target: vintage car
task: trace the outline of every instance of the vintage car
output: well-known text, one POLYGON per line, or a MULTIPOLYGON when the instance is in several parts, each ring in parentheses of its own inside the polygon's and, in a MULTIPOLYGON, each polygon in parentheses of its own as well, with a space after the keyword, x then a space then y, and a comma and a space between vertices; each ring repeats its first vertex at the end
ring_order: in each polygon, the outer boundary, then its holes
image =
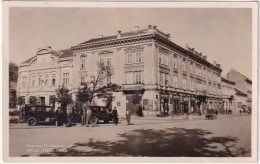
MULTIPOLYGON (((57 118, 55 114, 54 109, 52 106, 38 105, 25 105, 24 112, 24 116, 26 121, 29 126, 34 126, 41 123, 48 123, 53 124, 56 122, 57 118)), ((69 126, 70 125, 70 121, 69 116, 68 118, 66 114, 65 126, 69 126)))
POLYGON ((116 120, 112 120, 114 119, 113 113, 109 111, 109 109, 103 106, 102 106, 90 105, 92 106, 88 106, 92 109, 92 114, 91 119, 92 123, 97 123, 101 120, 105 122, 103 123, 108 123, 109 121, 113 121, 115 123, 116 120))
POLYGON ((206 119, 211 120, 216 119, 216 115, 217 116, 214 109, 207 109, 207 114, 205 116, 206 119))

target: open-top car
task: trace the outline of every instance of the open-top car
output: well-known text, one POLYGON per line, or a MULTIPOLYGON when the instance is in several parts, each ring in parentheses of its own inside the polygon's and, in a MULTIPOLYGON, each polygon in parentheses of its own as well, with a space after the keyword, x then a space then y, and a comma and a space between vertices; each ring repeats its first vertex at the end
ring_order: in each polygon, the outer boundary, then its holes
MULTIPOLYGON (((56 113, 55 115, 54 109, 52 106, 38 105, 25 105, 24 113, 25 119, 26 121, 29 126, 34 126, 40 123, 52 123, 52 124, 56 122, 57 120, 56 113)), ((66 114, 65 122, 65 126, 69 126, 70 122, 70 119, 69 119, 66 114)))

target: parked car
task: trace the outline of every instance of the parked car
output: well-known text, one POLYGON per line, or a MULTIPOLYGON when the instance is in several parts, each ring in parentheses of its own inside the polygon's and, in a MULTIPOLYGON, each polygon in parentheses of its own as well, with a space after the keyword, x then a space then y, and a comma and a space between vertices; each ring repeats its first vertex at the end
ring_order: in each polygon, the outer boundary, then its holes
MULTIPOLYGON (((112 112, 109 111, 108 108, 101 106, 95 106, 91 105, 93 106, 88 106, 91 108, 92 112, 92 114, 91 119, 92 123, 96 123, 101 120, 105 122, 103 123, 109 123, 109 121, 111 121, 115 122, 117 120, 113 120, 114 117, 112 112)), ((118 118, 117 119, 118 121, 118 118)))
POLYGON ((211 118, 211 120, 216 119, 216 114, 214 110, 215 109, 207 109, 207 115, 206 113, 205 118, 210 120, 211 118))
MULTIPOLYGON (((47 123, 54 124, 57 120, 56 113, 55 115, 54 109, 52 106, 38 105, 25 105, 24 114, 25 119, 28 125, 30 126, 34 126, 40 123, 47 123)), ((65 126, 69 126, 70 124, 70 120, 68 116, 66 114, 65 126)))

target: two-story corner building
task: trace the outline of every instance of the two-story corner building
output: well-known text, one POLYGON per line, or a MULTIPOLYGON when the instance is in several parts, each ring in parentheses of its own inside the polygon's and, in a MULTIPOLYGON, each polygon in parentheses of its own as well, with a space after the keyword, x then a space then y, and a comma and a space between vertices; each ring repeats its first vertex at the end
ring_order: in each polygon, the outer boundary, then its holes
POLYGON ((56 94, 56 89, 65 84, 68 88, 74 92, 73 81, 72 72, 73 74, 73 58, 72 51, 68 49, 69 50, 64 50, 59 52, 51 49, 51 46, 46 48, 41 48, 37 50, 36 55, 20 64, 19 66, 18 77, 17 94, 23 98, 25 103, 29 103, 30 97, 34 96, 40 99, 41 104, 51 105, 54 101, 56 94))
POLYGON ((19 74, 19 93, 27 99, 31 96, 36 94, 45 99, 45 103, 48 103, 58 86, 65 84, 72 92, 75 101, 75 95, 82 82, 87 82, 90 78, 97 78, 98 74, 98 67, 97 63, 103 63, 110 68, 112 72, 111 76, 104 77, 98 84, 101 86, 111 82, 122 86, 122 90, 114 93, 115 99, 112 105, 117 107, 119 115, 124 115, 127 108, 134 110, 133 103, 133 95, 138 94, 141 96, 141 104, 145 113, 150 112, 161 112, 168 113, 169 109, 181 114, 186 107, 190 112, 205 111, 206 107, 214 109, 219 109, 222 103, 221 96, 221 69, 219 64, 207 62, 207 57, 187 46, 184 48, 176 44, 171 41, 171 36, 160 31, 154 26, 149 26, 145 29, 138 28, 133 31, 125 32, 118 31, 117 35, 95 38, 71 47, 71 49, 57 52, 50 49, 42 49, 38 51, 36 56, 26 61, 20 65, 19 74), (52 85, 52 78, 55 74, 55 85, 52 85), (35 79, 33 83, 32 79, 35 79))
POLYGON ((246 108, 247 110, 251 110, 252 102, 252 81, 244 75, 237 71, 233 69, 231 69, 227 74, 225 77, 227 79, 235 82, 236 83, 236 87, 239 92, 243 93, 243 95, 246 94, 247 96, 246 104, 244 105, 248 106, 246 108))
POLYGON ((228 80, 222 77, 221 79, 222 87, 222 95, 223 109, 222 113, 227 113, 230 109, 232 112, 233 113, 238 113, 236 106, 237 104, 236 105, 236 100, 237 96, 235 96, 237 92, 236 93, 235 82, 228 80))

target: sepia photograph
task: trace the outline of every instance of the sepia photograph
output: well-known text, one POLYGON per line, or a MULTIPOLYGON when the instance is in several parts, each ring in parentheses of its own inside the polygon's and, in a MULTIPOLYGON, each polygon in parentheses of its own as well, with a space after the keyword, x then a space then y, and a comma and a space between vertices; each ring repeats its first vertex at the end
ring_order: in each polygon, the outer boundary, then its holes
POLYGON ((82 160, 86 162, 96 161, 103 162, 134 162, 137 158, 140 162, 256 162, 257 156, 257 43, 257 2, 251 2, 180 3, 174 2, 126 2, 74 3, 64 2, 60 3, 42 2, 37 3, 7 2, 3 4, 3 84, 3 131, 4 161, 27 161, 76 162, 82 160))

